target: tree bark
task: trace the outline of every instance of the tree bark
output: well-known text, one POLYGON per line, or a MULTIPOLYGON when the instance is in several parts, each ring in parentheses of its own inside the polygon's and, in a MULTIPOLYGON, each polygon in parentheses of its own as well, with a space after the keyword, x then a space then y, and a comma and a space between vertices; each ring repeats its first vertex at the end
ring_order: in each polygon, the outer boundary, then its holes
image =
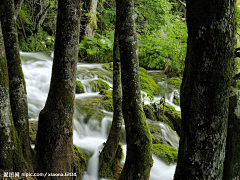
POLYGON ((5 54, 5 50, 3 36, 2 32, 1 23, 0 24, 0 98, 0 152, 0 173, 4 172, 13 171, 21 172, 26 171, 27 166, 25 161, 23 157, 21 145, 18 140, 18 137, 14 127, 10 103, 9 90, 8 73, 7 64, 7 60, 5 54))
MULTIPOLYGON (((99 172, 103 170, 104 167, 111 167, 111 164, 116 154, 121 135, 121 130, 123 118, 122 111, 122 96, 121 75, 121 67, 119 51, 118 40, 117 30, 115 30, 114 48, 113 51, 113 105, 114 109, 112 125, 109 134, 107 141, 99 157, 99 172)), ((115 29, 120 27, 116 25, 115 29)))
MULTIPOLYGON (((55 54, 53 62, 52 75, 50 88, 47 100, 44 109, 40 112, 37 136, 36 141, 36 152, 37 172, 59 173, 72 172, 76 172, 75 157, 73 146, 73 119, 75 95, 77 61, 80 18, 80 0, 59 0, 58 5, 58 13, 57 28, 55 46, 55 54)), ((66 177, 63 179, 69 179, 74 177, 66 177)), ((52 179, 56 179, 59 177, 52 177, 52 179)))
POLYGON ((136 32, 134 14, 134 0, 116 0, 116 20, 119 25, 118 31, 119 37, 119 45, 121 64, 122 92, 123 90, 123 115, 125 123, 127 146, 127 152, 126 161, 122 172, 120 176, 119 180, 136 179, 141 180, 145 180, 149 179, 150 174, 150 170, 152 166, 153 162, 152 157, 152 140, 148 128, 145 115, 142 108, 140 84, 139 67, 137 44, 136 32))
POLYGON ((26 91, 26 87, 23 73, 22 71, 21 62, 18 43, 18 39, 16 25, 16 21, 14 5, 14 0, 2 0, 3 14, 1 21, 5 47, 8 71, 9 83, 9 89, 11 109, 13 118, 14 125, 18 133, 18 135, 22 149, 24 157, 28 163, 31 172, 33 172, 33 169, 31 155, 29 139, 29 132, 28 111, 27 96, 26 91))
POLYGON ((90 10, 89 8, 87 23, 86 22, 85 36, 92 38, 94 38, 97 28, 97 4, 98 0, 91 0, 90 10))
MULTIPOLYGON (((240 154, 240 143, 239 139, 240 129, 240 108, 238 92, 238 87, 236 79, 235 80, 233 77, 230 91, 229 104, 228 126, 227 135, 226 150, 223 175, 223 180, 228 180, 239 179, 240 177, 240 158, 239 160, 240 154)), ((237 60, 235 57, 232 62, 232 75, 234 78, 237 74, 237 60)), ((233 45, 236 47, 236 39, 233 45)), ((239 49, 235 49, 237 53, 237 51, 239 49)))
POLYGON ((86 15, 89 11, 91 3, 91 0, 83 0, 82 5, 81 21, 80 30, 80 42, 84 39, 86 27, 87 26, 88 16, 86 15))
POLYGON ((15 17, 17 18, 20 10, 23 2, 25 0, 14 0, 15 12, 15 17))
POLYGON ((179 180, 192 179, 211 179, 218 180, 222 179, 223 169, 223 164, 225 156, 225 151, 227 132, 228 113, 229 103, 229 91, 231 83, 231 67, 234 56, 235 32, 234 6, 235 0, 226 1, 222 0, 204 0, 200 1, 194 0, 187 0, 187 18, 188 36, 187 53, 183 78, 180 94, 181 99, 182 129, 181 134, 177 168, 173 179, 179 180))

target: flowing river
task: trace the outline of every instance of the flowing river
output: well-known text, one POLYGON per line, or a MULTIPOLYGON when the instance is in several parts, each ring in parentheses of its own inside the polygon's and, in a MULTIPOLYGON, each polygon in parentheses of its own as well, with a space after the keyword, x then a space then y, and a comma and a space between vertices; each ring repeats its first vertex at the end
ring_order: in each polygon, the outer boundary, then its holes
MULTIPOLYGON (((100 108, 92 109, 93 115, 87 122, 85 120, 86 114, 78 105, 88 98, 94 98, 103 96, 96 92, 92 92, 89 83, 90 81, 98 79, 98 75, 103 75, 109 78, 105 80, 112 88, 112 72, 102 68, 102 64, 96 64, 78 63, 77 67, 78 69, 77 80, 81 80, 82 84, 83 84, 85 93, 80 94, 76 94, 75 99, 76 99, 74 119, 74 124, 73 143, 80 148, 91 152, 92 154, 88 164, 87 170, 83 176, 83 180, 98 180, 98 163, 99 151, 101 151, 103 143, 106 142, 107 136, 108 136, 109 124, 112 120, 113 113, 100 108), (102 119, 100 123, 96 120, 94 114, 98 113, 102 115, 102 119)), ((52 57, 46 55, 42 53, 31 53, 21 52, 22 66, 26 82, 30 121, 36 121, 40 112, 44 106, 48 94, 50 83, 52 64, 52 57)), ((153 154, 154 163, 152 169, 151 168, 150 180, 172 180, 175 170, 176 164, 168 165, 153 154)), ((171 143, 175 148, 178 148, 178 137, 173 133, 169 129, 165 124, 156 122, 164 135, 165 135, 167 141, 171 143)), ((166 95, 166 102, 171 105, 175 106, 175 110, 180 110, 179 106, 176 106, 172 103, 173 92, 168 92, 166 95)), ((126 142, 122 141, 124 152, 126 155, 126 142)), ((161 96, 155 97, 155 101, 159 102, 161 96)), ((145 100, 145 104, 151 103, 149 100, 145 100)), ((124 157, 123 162, 124 164, 125 159, 124 157)))

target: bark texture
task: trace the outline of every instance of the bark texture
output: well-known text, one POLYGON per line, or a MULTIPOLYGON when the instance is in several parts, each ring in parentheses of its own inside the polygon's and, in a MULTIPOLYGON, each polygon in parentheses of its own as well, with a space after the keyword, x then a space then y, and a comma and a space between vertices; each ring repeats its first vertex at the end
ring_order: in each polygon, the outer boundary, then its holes
POLYGON ((14 0, 2 0, 2 17, 1 21, 2 25, 2 29, 4 40, 7 63, 9 82, 9 89, 11 109, 13 118, 14 125, 18 133, 18 135, 22 148, 24 157, 28 163, 31 172, 33 172, 29 140, 29 132, 28 111, 27 96, 26 91, 26 87, 24 77, 22 70, 20 55, 19 51, 17 31, 16 24, 16 20, 14 4, 14 0))
POLYGON ((10 171, 15 171, 22 172, 26 170, 26 163, 23 157, 21 146, 18 140, 18 137, 14 127, 12 116, 11 107, 10 108, 9 86, 8 77, 7 60, 5 56, 5 52, 3 36, 2 32, 1 23, 0 26, 0 173, 10 171))
MULTIPOLYGON (((224 164, 223 179, 224 180, 230 180, 239 179, 240 177, 240 142, 239 138, 240 130, 240 106, 239 101, 238 88, 236 78, 235 80, 233 77, 230 91, 229 104, 228 126, 227 134, 226 151, 226 155, 224 164)), ((232 76, 235 77, 237 73, 237 60, 235 57, 232 62, 232 76)), ((236 47, 236 41, 235 39, 234 47, 236 47)))
POLYGON ((85 34, 87 37, 94 38, 97 28, 97 4, 98 0, 91 0, 91 3, 90 8, 88 13, 88 17, 85 31, 85 34))
POLYGON ((131 179, 145 180, 149 179, 150 171, 153 162, 152 157, 152 140, 148 128, 145 115, 142 108, 141 97, 140 85, 139 66, 137 46, 136 30, 135 26, 134 11, 134 0, 117 0, 116 3, 116 21, 119 26, 118 30, 119 38, 119 45, 121 64, 122 92, 123 90, 123 115, 125 123, 127 146, 127 152, 126 161, 122 172, 120 176, 119 180, 133 180, 131 179))
POLYGON ((225 151, 227 132, 227 128, 229 101, 229 91, 232 74, 232 62, 234 57, 235 29, 234 9, 235 1, 233 0, 228 1, 220 0, 204 0, 200 1, 196 0, 187 0, 187 14, 188 42, 187 53, 183 78, 180 94, 181 99, 182 123, 178 161, 175 174, 174 179, 178 180, 193 179, 211 179, 218 180, 222 179, 223 173, 223 164, 225 156, 225 151))
MULTIPOLYGON (((58 9, 58 13, 57 28, 55 46, 55 54, 53 62, 52 75, 50 88, 47 100, 44 109, 40 112, 37 136, 36 141, 36 152, 37 172, 61 173, 70 172, 75 172, 76 170, 74 149, 73 148, 73 118, 74 108, 75 92, 76 80, 77 60, 80 18, 80 0, 59 0, 58 9)), ((56 179, 59 177, 47 177, 50 179, 56 179)), ((74 177, 63 177, 66 179, 70 179, 74 177)))
MULTIPOLYGON (((104 171, 105 168, 111 167, 111 163, 112 163, 117 151, 119 141, 120 141, 121 134, 121 130, 123 118, 122 111, 122 96, 121 75, 121 67, 119 51, 117 30, 115 33, 114 45, 113 54, 113 105, 114 109, 112 125, 109 134, 107 141, 99 157, 99 172, 104 171)), ((116 25, 116 28, 120 27, 116 25)))

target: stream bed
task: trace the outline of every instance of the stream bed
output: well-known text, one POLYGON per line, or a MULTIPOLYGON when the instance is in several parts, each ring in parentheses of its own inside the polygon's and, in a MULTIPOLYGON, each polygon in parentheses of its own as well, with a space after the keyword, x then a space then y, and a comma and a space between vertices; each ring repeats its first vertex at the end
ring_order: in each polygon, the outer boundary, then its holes
MULTIPOLYGON (((105 80, 112 88, 112 72, 102 68, 102 64, 96 64, 78 63, 77 67, 78 69, 77 76, 77 80, 80 80, 83 84, 85 93, 80 94, 76 94, 75 98, 76 102, 75 106, 74 123, 73 143, 82 149, 89 151, 93 154, 89 160, 87 170, 83 176, 83 180, 99 180, 98 173, 98 163, 99 151, 101 151, 103 144, 107 139, 109 127, 112 120, 113 113, 97 107, 92 108, 93 114, 86 123, 86 113, 80 108, 78 108, 78 104, 88 100, 88 98, 99 98, 103 97, 97 92, 92 92, 89 82, 93 80, 97 80, 99 75, 109 77, 105 80), (101 121, 98 120, 94 114, 101 114, 101 121)), ((48 94, 50 83, 52 64, 52 57, 41 53, 31 53, 21 52, 22 66, 26 82, 30 121, 37 121, 39 113, 44 106, 48 94)), ((172 180, 175 170, 176 164, 168 165, 156 156, 153 154, 154 163, 152 169, 151 168, 150 180, 172 180)), ((159 127, 165 135, 170 141, 174 141, 176 148, 178 148, 178 138, 171 134, 171 136, 167 126, 162 123, 159 123, 159 127)), ((173 92, 168 92, 165 97, 167 103, 174 106, 179 112, 180 108, 172 103, 173 92)), ((126 155, 126 142, 122 141, 124 152, 126 155)), ((154 101, 159 102, 162 96, 154 97, 154 101)), ((151 101, 146 99, 144 103, 148 105, 151 101)), ((151 71, 152 74, 157 72, 151 71)), ((124 157, 123 162, 124 164, 125 159, 124 157)))

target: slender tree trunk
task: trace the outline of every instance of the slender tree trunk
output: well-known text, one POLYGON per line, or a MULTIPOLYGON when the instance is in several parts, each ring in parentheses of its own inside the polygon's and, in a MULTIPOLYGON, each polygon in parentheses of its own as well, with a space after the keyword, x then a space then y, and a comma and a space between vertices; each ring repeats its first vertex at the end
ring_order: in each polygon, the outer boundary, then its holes
MULTIPOLYGON (((119 53, 118 38, 117 31, 115 30, 114 48, 113 51, 113 105, 114 109, 112 125, 109 134, 107 141, 102 151, 101 152, 99 159, 99 172, 104 171, 104 168, 109 167, 111 167, 112 162, 115 157, 120 139, 121 135, 121 130, 123 118, 122 111, 122 97, 121 76, 121 66, 119 53)), ((115 28, 118 28, 117 24, 115 28)))
POLYGON ((232 73, 232 62, 234 57, 235 29, 234 9, 235 1, 233 0, 228 1, 220 0, 204 0, 200 1, 196 0, 187 0, 187 13, 188 43, 184 74, 180 93, 181 101, 182 127, 177 165, 174 179, 178 180, 193 179, 211 179, 218 180, 222 179, 223 171, 223 166, 225 155, 225 151, 227 132, 228 113, 229 103, 229 92, 232 73))
POLYGON ((3 36, 2 32, 1 23, 0 24, 0 98, 0 152, 0 172, 7 172, 11 171, 22 172, 26 171, 27 166, 26 162, 23 157, 21 144, 20 144, 18 140, 18 136, 15 130, 13 122, 11 108, 10 103, 9 90, 8 73, 7 64, 7 60, 5 54, 5 50, 3 36))
POLYGON ((147 123, 145 115, 142 108, 140 84, 139 67, 136 33, 134 14, 134 0, 117 0, 116 3, 116 18, 119 26, 118 30, 119 38, 119 45, 121 64, 121 76, 122 80, 123 100, 123 115, 125 123, 127 146, 127 152, 126 161, 122 172, 120 176, 119 180, 133 180, 131 179, 145 180, 149 179, 150 174, 150 170, 153 162, 152 157, 152 143, 151 136, 149 132, 147 123))
MULTIPOLYGON (((36 144, 36 152, 37 172, 49 172, 56 173, 75 172, 76 170, 74 149, 73 148, 73 119, 75 95, 77 60, 80 18, 80 0, 59 0, 58 7, 57 31, 55 45, 55 54, 53 62, 52 75, 50 88, 47 100, 44 109, 40 112, 36 144)), ((66 180, 74 177, 65 177, 66 180)), ((55 177, 56 180, 59 177, 55 177)))
POLYGON ((87 23, 86 22, 85 36, 92 38, 94 38, 97 28, 97 4, 98 0, 91 0, 90 9, 89 8, 87 23))
POLYGON ((21 62, 18 43, 18 39, 16 25, 16 20, 14 8, 14 0, 2 0, 3 9, 2 28, 4 40, 6 56, 7 60, 8 71, 9 81, 9 89, 11 109, 13 118, 14 125, 18 133, 18 135, 22 148, 24 157, 28 163, 31 172, 33 172, 29 139, 29 132, 28 111, 27 96, 26 91, 26 87, 23 73, 22 71, 21 62))
POLYGON ((80 43, 82 39, 83 41, 83 39, 85 35, 88 18, 89 17, 85 14, 88 13, 90 8, 91 2, 91 0, 83 0, 82 3, 82 9, 81 18, 80 33, 80 43))
POLYGON ((15 17, 17 18, 18 15, 21 8, 22 4, 24 0, 14 0, 15 10, 15 17))

